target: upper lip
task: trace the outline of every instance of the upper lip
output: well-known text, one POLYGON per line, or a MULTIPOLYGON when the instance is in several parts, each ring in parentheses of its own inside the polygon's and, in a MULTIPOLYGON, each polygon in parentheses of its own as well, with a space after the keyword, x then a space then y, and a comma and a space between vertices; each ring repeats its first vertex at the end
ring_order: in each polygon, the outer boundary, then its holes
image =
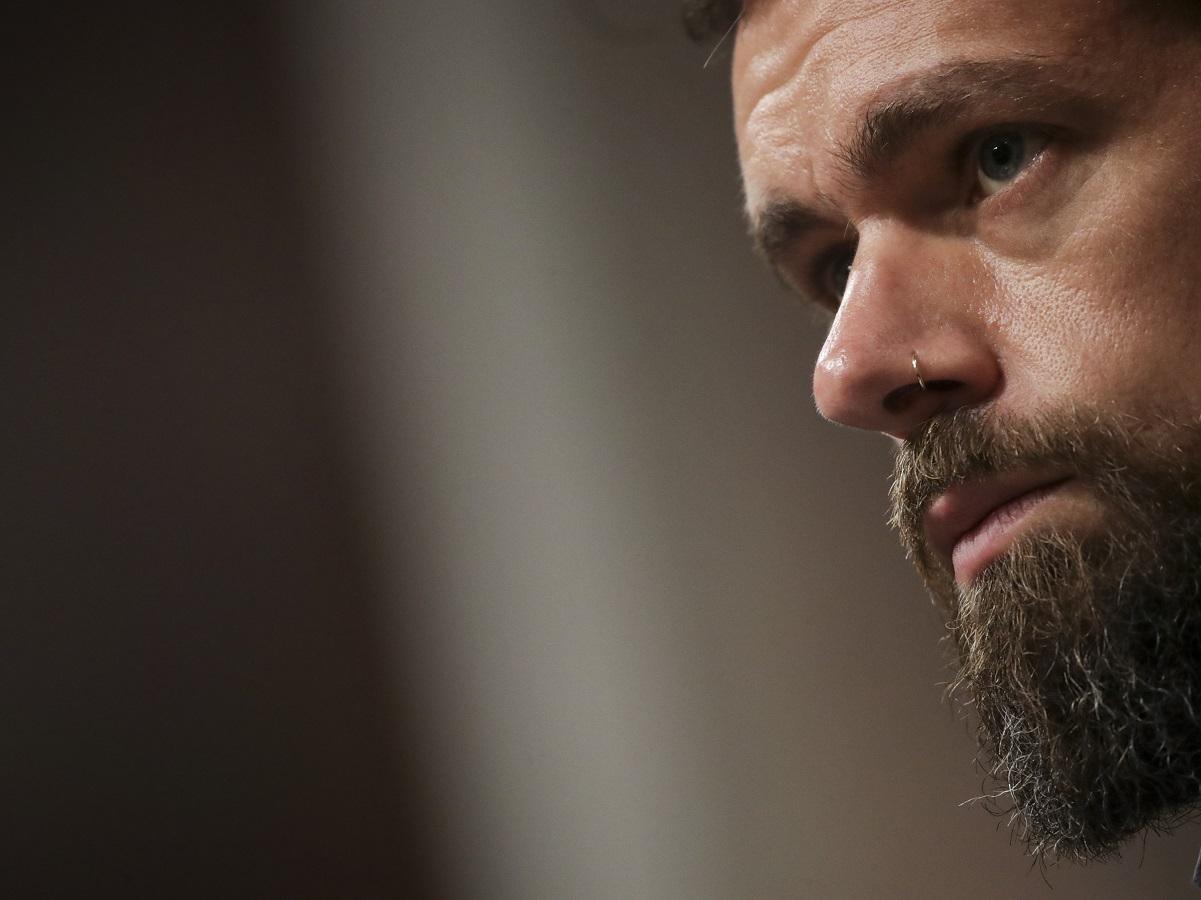
POLYGON ((1025 470, 1003 473, 951 486, 931 503, 924 514, 923 523, 928 542, 940 555, 949 560, 958 541, 997 509, 1031 491, 1064 481, 1070 476, 1062 472, 1036 471, 1025 470))

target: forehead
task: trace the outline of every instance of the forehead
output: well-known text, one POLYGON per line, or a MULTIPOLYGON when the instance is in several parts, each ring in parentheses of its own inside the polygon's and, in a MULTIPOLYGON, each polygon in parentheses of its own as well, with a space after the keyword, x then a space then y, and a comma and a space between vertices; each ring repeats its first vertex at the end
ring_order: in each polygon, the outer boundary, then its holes
POLYGON ((737 35, 733 67, 734 116, 748 204, 752 210, 776 190, 822 197, 830 179, 822 175, 822 154, 846 137, 873 98, 892 86, 954 62, 1004 58, 1062 60, 1118 53, 1112 45, 1120 31, 1119 0, 914 0, 760 0, 752 5, 737 35))

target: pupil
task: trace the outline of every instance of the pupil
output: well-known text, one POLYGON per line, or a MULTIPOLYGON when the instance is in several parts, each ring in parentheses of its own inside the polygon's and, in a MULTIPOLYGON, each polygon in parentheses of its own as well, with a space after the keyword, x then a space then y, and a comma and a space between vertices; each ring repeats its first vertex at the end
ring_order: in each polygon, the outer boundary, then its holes
POLYGON ((1020 134, 1004 134, 987 141, 982 145, 981 162, 981 170, 987 178, 997 181, 1008 181, 1015 177, 1020 170, 1024 154, 1024 140, 1020 134))

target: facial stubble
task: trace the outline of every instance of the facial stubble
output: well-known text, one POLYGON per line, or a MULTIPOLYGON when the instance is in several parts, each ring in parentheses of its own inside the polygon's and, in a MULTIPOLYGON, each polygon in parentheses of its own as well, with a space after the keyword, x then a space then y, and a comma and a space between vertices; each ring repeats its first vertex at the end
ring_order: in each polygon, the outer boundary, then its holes
POLYGON ((1167 829, 1189 813, 1201 794, 1201 426, 1074 411, 1018 421, 967 409, 930 422, 898 450, 892 494, 893 525, 947 620, 958 663, 951 691, 976 720, 984 767, 1000 786, 989 801, 998 810, 1012 809, 1016 831, 1033 853, 1091 860, 1113 854, 1126 839, 1145 828, 1167 829), (952 570, 926 545, 921 519, 929 503, 950 485, 1008 470, 1054 469, 1071 473, 1105 507, 1105 527, 1098 529, 1031 528, 966 586, 956 586, 952 570))

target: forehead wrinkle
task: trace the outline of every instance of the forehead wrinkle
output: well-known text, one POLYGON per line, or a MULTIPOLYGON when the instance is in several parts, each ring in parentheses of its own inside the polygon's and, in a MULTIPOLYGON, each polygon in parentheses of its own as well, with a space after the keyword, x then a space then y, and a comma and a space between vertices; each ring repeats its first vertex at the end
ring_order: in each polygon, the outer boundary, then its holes
MULTIPOLYGON (((769 201, 774 190, 783 184, 813 181, 813 158, 805 153, 804 132, 820 130, 822 139, 829 141, 828 129, 817 129, 808 114, 822 106, 829 85, 812 71, 831 63, 823 48, 833 35, 870 14, 833 16, 811 0, 777 0, 771 17, 784 16, 789 21, 784 40, 770 40, 765 48, 758 30, 762 27, 771 36, 773 26, 766 16, 743 22, 736 42, 733 74, 736 133, 743 162, 743 189, 748 213, 769 201), (770 162, 774 184, 756 184, 753 176, 761 159, 770 162)), ((874 0, 875 5, 885 4, 891 0, 874 0)))
MULTIPOLYGON (((743 189, 747 217, 786 186, 791 194, 802 185, 811 193, 820 193, 817 182, 819 157, 832 158, 830 150, 835 144, 833 116, 843 117, 849 97, 834 88, 846 73, 848 59, 854 59, 853 69, 873 68, 863 56, 847 57, 846 32, 865 21, 875 20, 892 7, 902 7, 910 0, 864 0, 853 14, 838 3, 823 3, 816 0, 779 0, 761 3, 760 10, 771 5, 771 16, 763 15, 742 23, 736 41, 733 72, 736 132, 742 161, 743 189), (782 17, 789 23, 786 29, 768 20, 782 17)), ((877 42, 870 55, 877 56, 891 41, 884 39, 877 42)))
POLYGON ((810 175, 811 169, 800 135, 804 129, 804 111, 814 103, 805 94, 813 88, 801 76, 796 67, 804 64, 795 61, 808 53, 810 45, 805 43, 785 56, 783 51, 765 55, 777 58, 769 61, 760 60, 753 68, 759 70, 752 78, 755 101, 747 111, 739 136, 744 158, 743 172, 748 208, 767 201, 765 197, 754 195, 758 186, 747 182, 745 177, 755 171, 760 160, 770 160, 775 179, 786 178, 790 181, 810 175))

